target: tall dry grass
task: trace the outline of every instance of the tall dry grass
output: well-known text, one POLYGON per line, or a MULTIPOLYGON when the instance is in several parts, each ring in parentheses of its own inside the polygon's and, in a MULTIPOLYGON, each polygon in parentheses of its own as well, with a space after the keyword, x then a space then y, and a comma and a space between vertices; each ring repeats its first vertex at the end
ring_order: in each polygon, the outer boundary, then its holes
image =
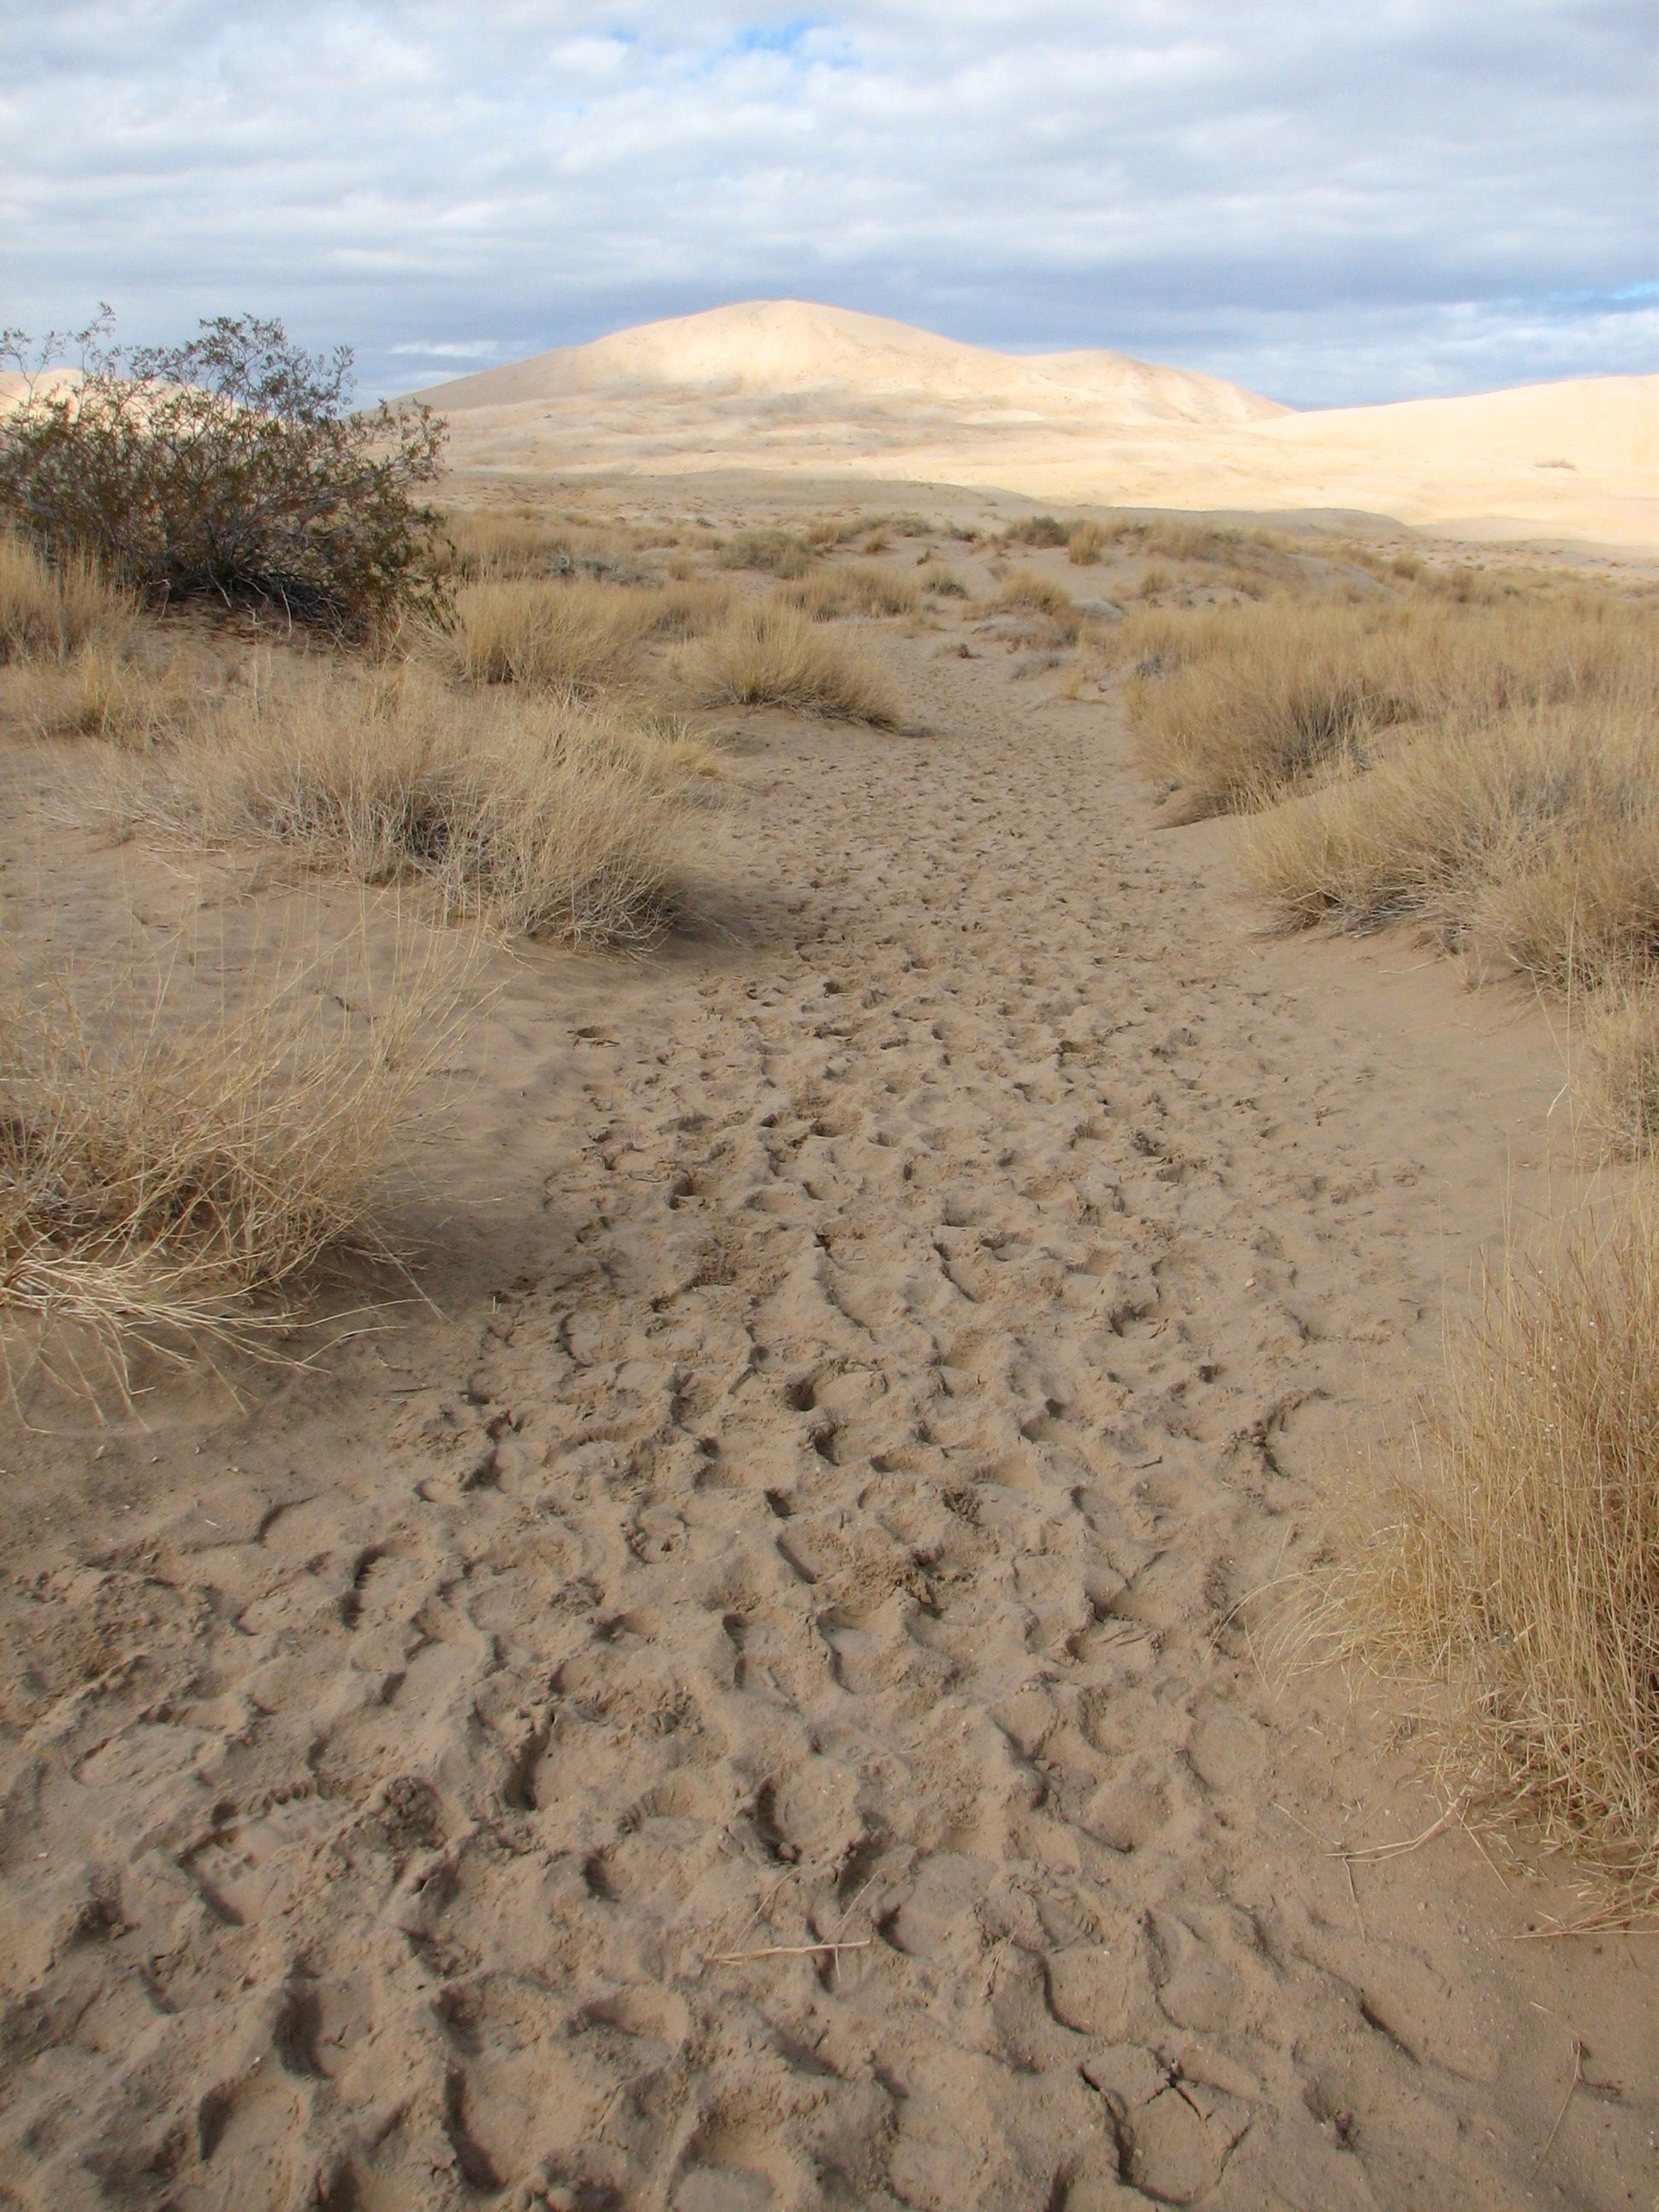
POLYGON ((1480 609, 1417 600, 1354 605, 1276 599, 1259 605, 1137 614, 1121 625, 1109 647, 1115 661, 1136 668, 1127 699, 1142 763, 1152 775, 1188 793, 1195 809, 1245 811, 1273 803, 1342 762, 1352 765, 1380 732, 1443 715, 1484 716, 1513 708, 1605 702, 1651 712, 1659 695, 1659 631, 1649 609, 1606 594, 1565 593, 1553 600, 1480 609))
POLYGON ((243 1343, 288 1314, 280 1303, 253 1313, 250 1298, 283 1291, 330 1250, 355 1247, 386 1254, 374 1220, 387 1169, 449 1041, 462 981, 453 957, 415 952, 404 939, 379 983, 362 938, 271 951, 239 964, 234 993, 204 1007, 198 977, 187 954, 112 966, 98 979, 61 973, 33 989, 14 981, 0 993, 0 1366, 16 1382, 21 1327, 35 1355, 67 1362, 70 1377, 88 1381, 75 1337, 120 1384, 134 1339, 181 1355, 203 1338, 243 1343))
POLYGON ((88 558, 73 555, 51 564, 32 544, 12 532, 0 530, 0 664, 31 661, 62 663, 89 646, 118 641, 134 623, 137 610, 133 595, 108 583, 88 558))
POLYGON ((1659 1212, 1646 1185, 1532 1268, 1517 1268, 1492 1290, 1484 1319, 1456 1355, 1452 1388, 1419 1479, 1395 1491, 1382 1516, 1352 1534, 1330 1585, 1334 1614, 1346 1655, 1383 1680, 1390 1705, 1427 1734, 1450 1788, 1530 1815, 1616 1879, 1631 1899, 1659 1901, 1659 1212))
POLYGON ((848 616, 878 618, 912 614, 920 608, 921 594, 913 580, 883 565, 858 565, 820 570, 804 582, 786 586, 779 596, 784 603, 799 608, 820 623, 848 616))
POLYGON ((1026 571, 1010 575, 1000 586, 996 603, 1005 609, 1026 610, 1046 617, 1059 635, 1072 642, 1081 634, 1082 618, 1068 592, 1054 580, 1040 573, 1026 571))
POLYGON ((443 655, 458 676, 473 684, 509 684, 587 696, 627 690, 640 682, 653 643, 697 635, 716 625, 730 606, 730 593, 714 583, 671 583, 665 586, 608 585, 583 579, 554 581, 518 577, 465 585, 457 594, 454 627, 445 641, 443 655))
POLYGON ((776 599, 738 609, 721 627, 681 649, 675 665, 689 698, 701 705, 780 706, 802 713, 891 726, 900 717, 896 699, 880 672, 797 608, 776 599))
POLYGON ((750 568, 769 573, 781 579, 799 579, 806 576, 812 565, 814 542, 796 533, 777 528, 740 530, 717 549, 714 556, 717 565, 732 569, 750 568))
POLYGON ((420 662, 369 671, 348 663, 270 656, 252 681, 228 694, 212 724, 150 757, 122 779, 115 804, 123 820, 206 843, 270 846, 301 866, 376 884, 405 884, 426 889, 446 916, 479 918, 506 932, 587 945, 642 945, 658 933, 674 902, 683 839, 679 796, 690 775, 713 764, 711 748, 666 719, 563 701, 458 694, 420 662))
POLYGON ((1595 698, 1575 706, 1529 707, 1482 718, 1465 709, 1422 726, 1370 767, 1249 818, 1246 827, 1245 864, 1256 885, 1285 921, 1366 930, 1402 920, 1424 925, 1443 946, 1509 964, 1559 990, 1574 983, 1593 989, 1659 958, 1659 724, 1626 704, 1595 698))
POLYGON ((1587 1114, 1589 1130, 1616 1158, 1643 1159, 1659 1151, 1659 971, 1650 961, 1612 975, 1587 997, 1578 1010, 1577 1088, 1587 1114))

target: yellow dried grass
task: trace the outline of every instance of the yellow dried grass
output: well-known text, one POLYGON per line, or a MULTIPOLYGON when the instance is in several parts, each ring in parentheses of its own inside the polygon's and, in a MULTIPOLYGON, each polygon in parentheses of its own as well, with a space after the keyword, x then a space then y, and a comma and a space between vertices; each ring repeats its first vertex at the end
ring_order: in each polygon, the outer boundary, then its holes
POLYGON ((33 546, 11 531, 0 531, 0 664, 21 661, 63 662, 90 643, 118 640, 136 619, 136 603, 131 594, 111 585, 85 556, 70 556, 50 564, 33 546))
POLYGON ((1491 1290, 1483 1319, 1462 1344, 1425 1468, 1340 1547, 1323 1617, 1349 1658, 1382 1680, 1389 1705, 1434 1747, 1449 1790, 1528 1816, 1616 1881, 1626 1902, 1659 1902, 1659 1212, 1652 1187, 1644 1184, 1535 1266, 1517 1266, 1491 1290))
POLYGON ((474 684, 509 684, 587 696, 628 689, 641 681, 649 647, 657 641, 699 635, 720 621, 730 605, 729 593, 714 584, 673 583, 663 587, 603 584, 582 579, 550 581, 519 578, 466 585, 457 595, 455 626, 443 655, 458 675, 474 684))
POLYGON ((680 871, 678 792, 714 763, 711 747, 672 720, 560 700, 455 694, 418 662, 368 672, 347 664, 271 656, 254 680, 229 695, 211 725, 128 773, 117 801, 125 820, 214 844, 270 844, 303 866, 370 883, 422 885, 447 915, 478 917, 507 932, 593 945, 641 945, 658 933, 672 905, 680 871))
POLYGON ((355 1249, 388 1256, 374 1216, 392 1156, 447 1047, 465 979, 454 955, 394 929, 388 958, 374 961, 362 929, 355 937, 261 950, 235 963, 234 990, 205 1004, 193 948, 175 945, 171 957, 135 957, 94 977, 60 974, 32 988, 15 980, 0 994, 0 1364, 15 1384, 25 1354, 87 1381, 76 1340, 93 1346, 106 1374, 125 1387, 126 1348, 136 1340, 182 1357, 204 1339, 247 1345, 292 1318, 281 1294, 329 1251, 355 1249))
POLYGON ((679 678, 691 701, 702 705, 778 706, 802 713, 891 726, 900 712, 889 686, 877 670, 799 611, 775 599, 738 610, 723 626, 681 650, 676 664, 679 678))

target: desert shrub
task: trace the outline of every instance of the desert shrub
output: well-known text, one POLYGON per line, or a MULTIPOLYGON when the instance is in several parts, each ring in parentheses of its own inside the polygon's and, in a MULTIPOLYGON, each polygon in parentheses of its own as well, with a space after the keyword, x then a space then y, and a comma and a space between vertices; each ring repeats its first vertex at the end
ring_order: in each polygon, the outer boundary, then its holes
POLYGON ((640 680, 647 649, 654 641, 696 635, 721 619, 729 605, 729 592, 713 584, 671 584, 665 587, 607 586, 577 577, 560 583, 521 577, 465 585, 457 593, 454 619, 444 651, 457 673, 472 684, 511 684, 546 690, 566 690, 587 696, 626 687, 640 680))
MULTIPOLYGON (((200 1336, 238 1341, 288 1316, 282 1306, 250 1313, 251 1296, 281 1291, 331 1249, 380 1246, 373 1216, 389 1158, 448 1042, 460 981, 454 961, 398 952, 390 982, 379 989, 362 945, 319 944, 306 953, 264 952, 239 964, 237 999, 204 1005, 192 960, 144 961, 28 988, 14 981, 0 994, 0 1363, 15 1383, 21 1323, 50 1358, 63 1323, 89 1334, 120 1384, 133 1340, 178 1352, 200 1336)), ((71 1343, 63 1349, 70 1375, 87 1379, 71 1343)))
POLYGON ((736 611, 724 625, 683 649, 677 662, 679 677, 692 700, 699 704, 775 705, 800 712, 889 726, 897 720, 897 707, 880 674, 797 608, 775 600, 736 611))
POLYGON ((439 515, 416 495, 438 476, 444 428, 426 409, 349 413, 350 353, 313 357, 289 343, 280 323, 248 316, 204 320, 196 338, 181 346, 124 353, 110 347, 106 316, 77 336, 82 372, 70 381, 40 378, 39 366, 66 342, 53 333, 33 351, 21 331, 0 333, 0 357, 15 361, 27 377, 23 398, 0 420, 0 514, 61 563, 79 556, 131 586, 168 599, 198 594, 259 602, 356 634, 384 630, 408 613, 439 605, 439 515))
POLYGON ((673 723, 562 702, 454 694, 417 663, 374 672, 287 656, 227 696, 210 727, 157 755, 122 782, 115 805, 126 821, 214 844, 264 843, 305 866, 374 884, 407 884, 428 890, 445 915, 480 918, 507 932, 592 945, 645 943, 663 924, 680 868, 677 793, 690 773, 712 765, 710 749, 673 723))
POLYGON ((70 553, 52 563, 25 538, 13 532, 0 530, 0 664, 21 661, 63 661, 90 643, 118 638, 130 628, 137 611, 130 594, 111 586, 84 554, 70 553))
POLYGON ((1027 518, 1010 526, 1006 534, 1010 541, 1037 548, 1057 548, 1067 545, 1069 535, 1068 526, 1052 515, 1045 514, 1027 518))
POLYGON ((751 568, 792 579, 805 576, 811 565, 812 548, 805 538, 779 529, 758 529, 736 532, 714 556, 719 565, 730 568, 751 568))
POLYGON ((1098 565, 1108 540, 1106 533, 1098 524, 1091 521, 1082 521, 1073 526, 1066 535, 1067 556, 1071 563, 1079 566, 1098 565))
POLYGON ((1379 1524, 1361 1527, 1341 1550, 1331 1594, 1347 1653, 1385 1680, 1387 1698, 1438 1747, 1448 1784, 1528 1814, 1650 1900, 1659 1890, 1659 1225, 1651 1190, 1640 1187, 1607 1217, 1586 1224, 1537 1267, 1517 1267, 1491 1291, 1484 1320, 1464 1341, 1422 1478, 1396 1489, 1379 1524))
POLYGON ((1169 571, 1158 562, 1149 562, 1144 568, 1138 587, 1139 597, 1148 601, 1170 590, 1171 580, 1169 571))
POLYGON ((925 587, 928 592, 939 597, 964 600, 969 595, 968 587, 953 571, 945 570, 930 576, 925 587))
POLYGON ((914 582, 886 568, 861 566, 822 570, 802 583, 787 586, 780 596, 788 604, 800 607, 816 620, 823 621, 848 615, 887 617, 915 612, 921 603, 921 593, 914 582))

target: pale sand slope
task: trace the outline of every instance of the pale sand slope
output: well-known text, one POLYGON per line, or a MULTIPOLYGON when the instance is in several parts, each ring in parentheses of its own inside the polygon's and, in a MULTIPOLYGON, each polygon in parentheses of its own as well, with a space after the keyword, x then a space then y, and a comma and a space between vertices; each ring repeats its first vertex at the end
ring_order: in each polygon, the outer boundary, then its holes
POLYGON ((642 328, 437 386, 422 395, 451 418, 460 465, 565 474, 592 471, 695 471, 722 465, 1000 487, 1057 501, 1259 510, 1358 508, 1480 535, 1568 537, 1621 544, 1659 544, 1659 376, 1589 379, 1459 398, 1297 415, 1222 381, 1103 353, 1012 357, 848 311, 785 301, 749 303, 642 328))
MULTIPOLYGON (((252 1377, 245 1414, 164 1382, 134 1423, 56 1409, 54 1434, 6 1437, 0 2201, 47 2211, 553 2207, 636 2212, 1091 2212, 1157 2203, 1322 2212, 1648 2204, 1659 2120, 1651 1940, 1513 1941, 1571 1890, 1494 1871, 1455 1828, 1395 1858, 1337 1857, 1430 1829, 1438 1808, 1327 1675, 1273 1685, 1240 1601, 1310 1557, 1312 1471, 1370 1436, 1386 1469, 1408 1466, 1418 1393, 1439 1370, 1443 1286, 1544 1203, 1540 1153, 1560 1061, 1540 1019, 1396 945, 1265 945, 1230 883, 1227 827, 1158 834, 1109 708, 1053 701, 988 638, 971 663, 866 630, 895 662, 927 738, 748 718, 727 828, 711 825, 707 927, 644 963, 529 954, 471 1033, 453 1138, 425 1162, 433 1316, 409 1310, 280 1386, 252 1377)), ((26 851, 8 803, 15 909, 40 900, 65 953, 106 930, 118 870, 155 915, 177 898, 161 862, 51 832, 26 851)))

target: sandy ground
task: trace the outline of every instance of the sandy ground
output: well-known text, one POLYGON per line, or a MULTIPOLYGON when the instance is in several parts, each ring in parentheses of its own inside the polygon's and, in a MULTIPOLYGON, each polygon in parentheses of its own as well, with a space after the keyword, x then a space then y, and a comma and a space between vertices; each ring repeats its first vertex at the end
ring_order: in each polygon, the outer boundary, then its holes
POLYGON ((450 420, 457 462, 473 469, 700 473, 715 464, 767 470, 787 478, 830 476, 1004 488, 1053 503, 1283 513, 1345 508, 1492 539, 1558 539, 1659 548, 1659 375, 1589 378, 1466 397, 1324 411, 1291 411, 1222 381, 1104 353, 1019 357, 969 346, 882 319, 796 301, 751 302, 639 328, 444 384, 422 394, 450 420))
MULTIPOLYGON (((1654 1938, 1526 1939, 1580 1906, 1567 1878, 1441 1827, 1439 1803, 1330 1672, 1285 1677, 1251 1595, 1308 1562, 1320 1518, 1314 1481, 1360 1445, 1397 1467, 1476 1252, 1542 1210, 1559 1054, 1542 1018, 1401 945, 1267 943, 1231 883, 1225 826, 1160 831, 1110 704, 1065 701, 1014 652, 954 617, 942 631, 863 634, 893 661, 924 734, 874 735, 760 714, 740 720, 697 925, 640 963, 538 951, 499 961, 426 1198, 404 1204, 437 1312, 403 1308, 301 1376, 244 1378, 244 1399, 163 1381, 136 1420, 52 1403, 4 1439, 4 1734, 0 1753, 0 2203, 228 2212, 523 2207, 1075 2212, 1152 2203, 1236 2208, 1651 2207, 1659 2186, 1654 1938)), ((141 851, 101 855, 67 830, 21 852, 9 803, 10 874, 67 945, 94 941, 122 884, 160 912, 173 877, 141 851)))

